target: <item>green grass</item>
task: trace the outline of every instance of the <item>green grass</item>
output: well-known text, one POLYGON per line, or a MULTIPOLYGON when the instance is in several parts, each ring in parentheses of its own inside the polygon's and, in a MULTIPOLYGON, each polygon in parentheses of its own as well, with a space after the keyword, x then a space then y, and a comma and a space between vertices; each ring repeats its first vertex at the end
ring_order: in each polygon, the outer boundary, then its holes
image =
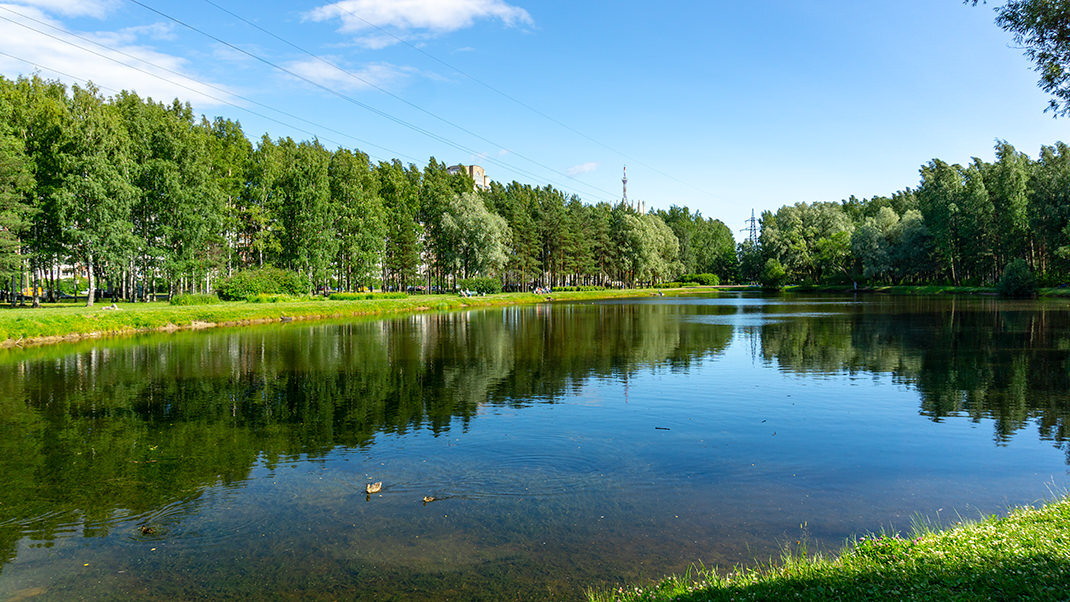
POLYGON ((1067 600, 1070 596, 1070 499, 1065 498, 1038 508, 1026 507, 1015 509, 1006 517, 992 517, 939 531, 921 523, 910 538, 887 534, 862 538, 852 543, 836 558, 787 552, 780 562, 733 570, 723 574, 701 568, 647 587, 620 588, 616 591, 588 593, 592 602, 624 601, 685 602, 729 600, 977 600, 1067 600))
POLYGON ((544 302, 548 297, 554 300, 576 300, 649 295, 649 290, 608 290, 589 292, 556 292, 546 295, 535 295, 531 293, 510 293, 464 298, 454 295, 419 295, 393 299, 385 295, 359 300, 329 301, 323 298, 297 300, 277 299, 272 302, 250 303, 246 301, 226 302, 198 305, 171 305, 167 303, 119 303, 119 310, 105 310, 111 301, 101 302, 91 308, 72 303, 51 304, 38 308, 0 306, 0 345, 58 342, 63 337, 107 336, 200 327, 237 325, 277 321, 284 318, 307 319, 342 318, 403 312, 458 309, 465 307, 483 307, 544 302))

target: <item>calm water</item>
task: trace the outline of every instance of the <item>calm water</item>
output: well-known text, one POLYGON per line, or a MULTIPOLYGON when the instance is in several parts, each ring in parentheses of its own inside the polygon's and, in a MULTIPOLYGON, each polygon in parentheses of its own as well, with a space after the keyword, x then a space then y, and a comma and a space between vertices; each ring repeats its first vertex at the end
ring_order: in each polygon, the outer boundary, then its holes
POLYGON ((1069 486, 1067 432, 1070 415, 1070 306, 1065 302, 1004 303, 989 299, 727 297, 647 299, 419 315, 387 320, 191 333, 10 352, 0 357, 0 599, 140 598, 507 599, 580 599, 586 587, 608 587, 683 571, 693 562, 723 566, 775 556, 782 547, 806 538, 811 549, 836 550, 850 536, 883 529, 907 531, 918 514, 942 524, 1048 498, 1069 486), (383 481, 380 494, 363 493, 370 481, 383 481))

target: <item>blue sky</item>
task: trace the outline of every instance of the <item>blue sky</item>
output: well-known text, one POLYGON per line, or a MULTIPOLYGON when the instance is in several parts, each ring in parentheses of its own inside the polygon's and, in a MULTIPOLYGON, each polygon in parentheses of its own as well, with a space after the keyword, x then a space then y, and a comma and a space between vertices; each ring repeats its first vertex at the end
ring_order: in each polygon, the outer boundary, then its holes
POLYGON ((830 201, 884 194, 917 184, 919 167, 933 157, 965 163, 974 155, 990 161, 995 139, 1004 139, 1035 158, 1040 146, 1067 139, 1068 120, 1052 118, 1029 62, 994 23, 992 6, 972 8, 956 0, 705 1, 411 0, 182 0, 0 0, 0 73, 10 77, 35 72, 69 82, 92 80, 108 95, 125 88, 155 99, 189 99, 197 112, 239 119, 248 137, 319 138, 327 147, 359 148, 380 161, 396 157, 423 166, 431 155, 447 163, 481 163, 493 180, 555 185, 590 202, 620 199, 622 166, 628 164, 628 196, 655 208, 683 204, 740 230, 750 213, 796 202, 830 201))

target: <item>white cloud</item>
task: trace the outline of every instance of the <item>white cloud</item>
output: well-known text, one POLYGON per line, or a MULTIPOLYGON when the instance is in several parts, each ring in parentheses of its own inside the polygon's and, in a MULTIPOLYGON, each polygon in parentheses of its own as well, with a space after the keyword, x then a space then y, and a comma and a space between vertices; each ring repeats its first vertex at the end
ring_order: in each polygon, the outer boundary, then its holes
POLYGON ((43 77, 59 79, 69 84, 90 80, 109 94, 123 89, 137 92, 141 96, 167 101, 177 97, 201 107, 222 105, 232 101, 232 96, 221 86, 210 87, 190 74, 186 59, 158 51, 138 42, 141 37, 158 40, 169 35, 169 28, 162 25, 148 25, 111 32, 83 33, 73 32, 40 8, 74 15, 77 6, 85 6, 86 10, 104 10, 111 4, 102 0, 83 2, 55 0, 24 0, 21 5, 0 3, 0 51, 9 56, 0 56, 0 73, 13 78, 39 69, 43 77))
POLYGON ((358 33, 381 28, 389 29, 391 33, 377 33, 359 38, 358 42, 369 48, 381 48, 396 43, 401 39, 410 40, 413 30, 439 34, 471 27, 479 19, 496 19, 509 26, 533 25, 533 20, 526 10, 509 4, 503 0, 342 0, 309 11, 305 16, 309 20, 320 22, 338 19, 341 23, 339 31, 346 33, 358 33))
POLYGON ((598 168, 599 164, 596 162, 588 162, 568 168, 565 172, 570 176, 575 176, 592 172, 598 168))
POLYGON ((113 8, 118 4, 118 0, 13 0, 15 4, 27 7, 36 7, 48 12, 74 17, 85 16, 103 18, 113 8))
POLYGON ((400 67, 387 63, 370 63, 359 69, 348 69, 335 57, 323 57, 328 61, 344 69, 344 71, 320 60, 310 58, 306 60, 291 62, 286 65, 287 69, 323 86, 346 91, 376 88, 388 88, 411 76, 417 70, 410 68, 400 67))

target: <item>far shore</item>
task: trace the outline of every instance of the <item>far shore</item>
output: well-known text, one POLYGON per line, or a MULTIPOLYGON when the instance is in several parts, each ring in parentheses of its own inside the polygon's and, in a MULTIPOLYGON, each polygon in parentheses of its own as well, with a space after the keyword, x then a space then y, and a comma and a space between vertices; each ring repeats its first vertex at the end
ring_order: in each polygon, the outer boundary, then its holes
MULTIPOLYGON (((160 332, 254 325, 299 320, 320 320, 403 313, 553 302, 651 296, 660 294, 681 295, 726 291, 762 291, 760 287, 749 285, 722 285, 675 288, 610 289, 596 291, 536 293, 505 293, 483 296, 464 297, 452 294, 414 295, 403 298, 378 298, 348 301, 335 301, 324 298, 308 298, 270 303, 224 302, 200 305, 174 306, 165 302, 133 303, 118 302, 117 309, 104 309, 114 305, 110 299, 101 300, 91 308, 79 303, 43 304, 40 308, 0 306, 0 348, 48 345, 88 339, 160 332)), ((856 288, 850 285, 794 285, 783 288, 782 293, 926 295, 995 295, 995 289, 986 287, 940 286, 865 286, 856 288)), ((1047 288, 1039 291, 1041 297, 1070 297, 1070 288, 1047 288)))

